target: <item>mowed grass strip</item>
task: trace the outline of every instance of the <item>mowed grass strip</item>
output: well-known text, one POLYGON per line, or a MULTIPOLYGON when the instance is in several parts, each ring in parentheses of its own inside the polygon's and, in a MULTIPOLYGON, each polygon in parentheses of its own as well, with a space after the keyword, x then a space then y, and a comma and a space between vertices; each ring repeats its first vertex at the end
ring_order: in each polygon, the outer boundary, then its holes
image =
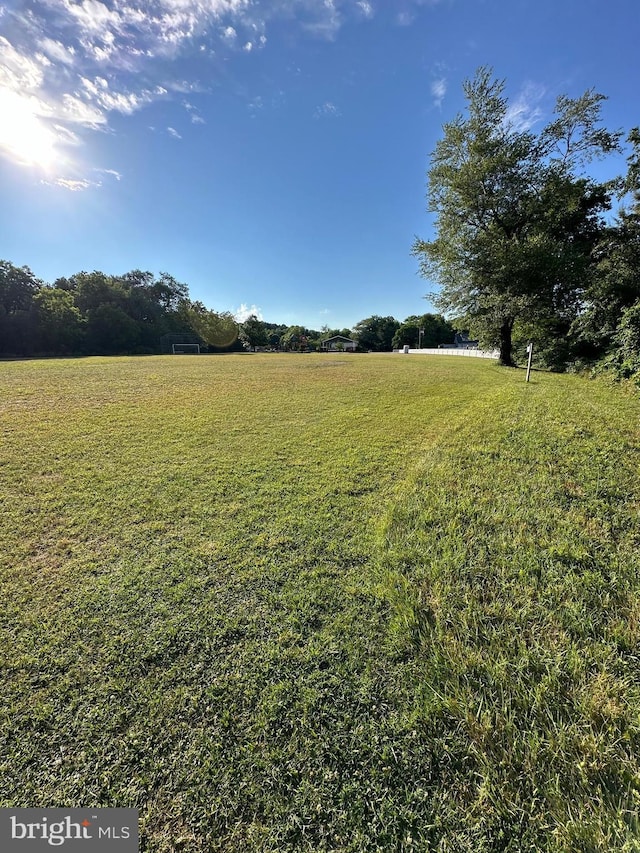
POLYGON ((2 638, 4 679, 0 789, 4 805, 128 805, 141 810, 143 851, 567 850, 638 849, 638 451, 638 400, 595 382, 538 373, 527 387, 521 374, 480 360, 392 356, 261 355, 4 363, 0 365, 2 638))

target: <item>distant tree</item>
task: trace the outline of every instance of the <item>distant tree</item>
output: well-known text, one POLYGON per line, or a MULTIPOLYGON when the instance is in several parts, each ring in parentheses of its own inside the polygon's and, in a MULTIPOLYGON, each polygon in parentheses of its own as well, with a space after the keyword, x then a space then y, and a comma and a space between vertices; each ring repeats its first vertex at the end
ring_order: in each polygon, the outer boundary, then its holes
POLYGON ((85 323, 78 308, 74 304, 72 293, 66 290, 54 287, 42 287, 33 299, 36 312, 38 333, 38 351, 66 355, 81 351, 85 329, 85 323))
POLYGON ((43 285, 27 266, 17 267, 5 260, 0 260, 0 353, 9 354, 28 355, 33 352, 36 341, 36 320, 34 310, 34 298, 43 285))
POLYGON ((414 322, 409 322, 405 321, 397 329, 392 340, 392 345, 393 349, 399 349, 406 345, 412 348, 417 348, 419 340, 419 331, 420 327, 414 322))
POLYGON ((464 87, 468 113, 444 125, 444 136, 436 145, 428 175, 429 210, 436 214, 436 237, 433 241, 416 240, 412 251, 420 260, 421 273, 442 285, 435 301, 440 308, 467 317, 486 342, 499 345, 501 363, 512 365, 512 331, 517 320, 536 321, 557 318, 566 330, 581 308, 591 251, 601 228, 600 214, 609 207, 609 185, 597 184, 582 175, 582 167, 591 159, 619 149, 619 136, 600 127, 600 109, 603 96, 591 91, 574 100, 562 95, 556 102, 556 118, 536 135, 511 123, 503 82, 492 79, 490 70, 482 68, 464 87))
POLYGON ((0 260, 0 306, 6 315, 31 309, 33 298, 42 286, 42 282, 34 276, 29 266, 17 267, 5 260, 0 260))
POLYGON ((70 277, 67 282, 74 295, 74 303, 84 317, 90 311, 104 305, 118 306, 124 310, 128 298, 129 288, 121 278, 98 271, 88 272, 82 271, 70 277))
POLYGON ((624 313, 640 300, 640 129, 634 128, 627 136, 632 148, 629 158, 627 174, 621 183, 620 192, 628 202, 621 210, 616 220, 605 228, 594 249, 593 256, 595 261, 584 301, 585 307, 571 330, 577 338, 577 355, 592 357, 602 355, 617 338, 617 330, 624 313))
POLYGON ((353 331, 357 339, 359 348, 374 351, 391 351, 393 348, 393 338, 400 324, 396 319, 390 316, 384 317, 375 315, 362 320, 355 326, 353 331))
POLYGON ((131 290, 137 290, 144 293, 149 303, 157 305, 164 314, 177 311, 181 303, 188 298, 188 289, 187 285, 179 282, 167 272, 161 272, 156 280, 152 272, 135 270, 121 276, 124 283, 129 286, 131 290))
POLYGON ((609 360, 610 364, 620 378, 629 378, 634 377, 640 386, 640 299, 636 303, 623 311, 620 322, 614 336, 614 348, 609 360))
POLYGON ((185 326, 179 307, 187 299, 188 289, 167 273, 161 273, 157 280, 150 271, 133 270, 119 276, 109 275, 99 271, 77 273, 68 278, 58 279, 54 284, 54 290, 71 294, 75 305, 86 322, 86 333, 84 337, 84 352, 114 353, 119 352, 158 352, 161 348, 161 339, 166 333, 179 331, 185 326), (122 328, 108 333, 107 324, 119 322, 118 317, 122 322, 122 328))
POLYGON ((51 287, 37 280, 28 267, 18 268, 6 261, 0 261, 0 353, 27 354, 42 352, 54 354, 93 353, 157 352, 161 350, 161 339, 167 332, 179 332, 186 327, 181 306, 188 298, 188 288, 166 272, 155 278, 152 272, 135 270, 116 277, 99 271, 77 273, 67 278, 58 278, 51 287))
POLYGON ((267 329, 263 321, 259 320, 256 315, 251 315, 240 325, 240 338, 245 346, 254 350, 259 346, 266 346, 268 343, 267 329))
POLYGON ((222 350, 229 349, 238 341, 239 327, 232 314, 228 312, 220 313, 207 309, 201 301, 191 302, 185 299, 181 304, 181 313, 184 319, 195 333, 211 347, 222 350))
POLYGON ((426 313, 422 315, 412 315, 406 318, 396 332, 392 342, 393 348, 397 349, 406 344, 414 348, 420 345, 420 331, 422 328, 421 344, 423 348, 436 348, 442 344, 452 344, 455 334, 455 327, 440 314, 426 313))
POLYGON ((288 350, 302 350, 307 348, 309 330, 302 326, 298 325, 294 325, 287 328, 280 340, 282 348, 288 350))
POLYGON ((186 285, 179 283, 167 273, 161 273, 159 278, 155 279, 153 273, 135 270, 119 277, 126 295, 123 307, 126 312, 138 325, 139 333, 139 346, 142 351, 151 352, 158 351, 162 335, 179 330, 179 307, 187 297, 188 290, 186 285))
POLYGON ((123 308, 116 304, 105 302, 87 311, 87 326, 86 343, 89 352, 107 355, 112 355, 135 352, 140 345, 140 332, 138 324, 126 312, 123 308))
POLYGON ((332 337, 340 336, 350 338, 348 339, 353 339, 353 333, 351 329, 347 328, 329 328, 326 324, 318 335, 319 340, 322 341, 326 340, 332 337))

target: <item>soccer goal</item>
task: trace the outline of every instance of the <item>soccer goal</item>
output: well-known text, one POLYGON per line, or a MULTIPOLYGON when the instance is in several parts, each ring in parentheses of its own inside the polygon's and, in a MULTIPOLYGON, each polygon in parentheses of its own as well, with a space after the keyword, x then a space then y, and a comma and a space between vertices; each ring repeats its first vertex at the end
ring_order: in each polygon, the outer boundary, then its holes
POLYGON ((172 344, 172 354, 200 354, 200 345, 197 343, 176 343, 172 344))

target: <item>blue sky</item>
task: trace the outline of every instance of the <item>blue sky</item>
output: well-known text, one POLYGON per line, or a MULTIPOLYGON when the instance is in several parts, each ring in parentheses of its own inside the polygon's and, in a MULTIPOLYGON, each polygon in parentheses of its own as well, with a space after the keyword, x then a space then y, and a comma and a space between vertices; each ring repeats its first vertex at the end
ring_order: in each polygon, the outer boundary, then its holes
POLYGON ((608 96, 603 112, 607 127, 627 130, 640 124, 640 11, 636 0, 197 0, 0 0, 0 257, 30 268, 46 282, 86 269, 116 274, 136 268, 172 274, 211 309, 235 311, 240 320, 251 310, 269 322, 348 328, 372 313, 400 318, 432 308, 422 296, 433 287, 418 276, 410 250, 415 235, 428 238, 432 232, 425 202, 425 178, 430 156, 444 123, 464 108, 461 83, 484 64, 505 80, 514 115, 535 128, 550 118, 558 94, 577 96, 592 87, 608 96))

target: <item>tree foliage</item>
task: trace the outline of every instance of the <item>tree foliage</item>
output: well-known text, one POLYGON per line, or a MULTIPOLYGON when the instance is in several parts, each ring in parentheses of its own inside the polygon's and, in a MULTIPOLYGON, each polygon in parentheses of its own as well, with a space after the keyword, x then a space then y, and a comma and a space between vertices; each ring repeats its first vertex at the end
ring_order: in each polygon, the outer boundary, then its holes
POLYGON ((290 351, 306 351, 309 347, 309 342, 312 337, 317 334, 303 326, 299 325, 294 325, 288 327, 284 333, 280 336, 280 345, 282 349, 290 351))
POLYGON ((615 220, 603 230, 594 250, 594 268, 585 302, 585 310, 574 325, 573 333, 577 340, 581 355, 595 358, 615 342, 617 329, 624 313, 640 299, 640 131, 636 128, 629 133, 628 140, 631 146, 627 174, 620 184, 621 192, 631 203, 622 209, 615 220))
POLYGON ((0 352, 21 355, 29 354, 29 342, 35 338, 37 323, 33 300, 42 285, 27 266, 17 267, 7 261, 0 260, 0 352))
POLYGON ((442 285, 434 300, 439 308, 467 318, 472 328, 486 343, 499 346, 502 364, 512 364, 512 335, 515 321, 547 321, 554 317, 566 332, 579 312, 586 286, 592 250, 601 229, 600 217, 610 204, 611 185, 595 183, 583 174, 585 163, 618 149, 620 136, 600 127, 600 110, 603 96, 591 90, 575 100, 562 95, 556 102, 555 118, 538 135, 511 122, 503 81, 494 80, 490 69, 480 68, 474 79, 463 84, 468 111, 444 126, 444 136, 436 145, 428 175, 428 209, 436 215, 436 237, 432 241, 416 240, 412 251, 420 260, 420 273, 442 285))
POLYGON ((392 340, 393 349, 398 349, 405 345, 415 348, 420 345, 424 348, 436 348, 441 345, 454 343, 455 327, 441 315, 427 313, 419 316, 415 315, 406 318, 398 328, 392 340), (420 330, 424 331, 420 337, 420 330))
POLYGON ((383 317, 378 315, 374 315, 360 321, 354 328, 353 332, 358 341, 358 345, 360 349, 369 350, 374 352, 385 351, 391 351, 393 348, 393 339, 396 332, 400 325, 398 321, 392 316, 383 317))
POLYGON ((249 348, 254 350, 260 346, 267 346, 269 339, 266 325, 255 314, 248 317, 242 324, 240 328, 240 338, 244 345, 249 348))
POLYGON ((232 314, 228 312, 219 313, 206 308, 201 301, 192 302, 185 300, 181 305, 181 313, 190 326, 202 340, 215 349, 226 349, 232 346, 237 341, 239 333, 239 327, 232 314))
POLYGON ((46 353, 67 355, 75 352, 81 347, 85 333, 86 320, 82 316, 79 309, 74 303, 72 294, 68 291, 51 287, 42 287, 35 295, 33 300, 38 322, 37 323, 39 336, 38 349, 46 353))
POLYGON ((169 273, 162 273, 156 278, 152 273, 135 270, 120 276, 112 276, 99 271, 77 273, 67 278, 58 278, 52 286, 39 281, 27 267, 17 267, 7 261, 0 261, 0 355, 153 353, 161 351, 162 335, 191 330, 180 307, 189 294, 187 286, 178 282, 169 273))
POLYGON ((587 295, 587 308, 574 329, 579 343, 587 347, 587 355, 599 355, 604 349, 609 352, 608 363, 620 377, 627 378, 634 376, 640 381, 640 129, 634 127, 627 137, 631 147, 626 177, 621 181, 621 191, 629 203, 620 212, 615 222, 607 228, 596 250, 596 263, 591 287, 587 295))

